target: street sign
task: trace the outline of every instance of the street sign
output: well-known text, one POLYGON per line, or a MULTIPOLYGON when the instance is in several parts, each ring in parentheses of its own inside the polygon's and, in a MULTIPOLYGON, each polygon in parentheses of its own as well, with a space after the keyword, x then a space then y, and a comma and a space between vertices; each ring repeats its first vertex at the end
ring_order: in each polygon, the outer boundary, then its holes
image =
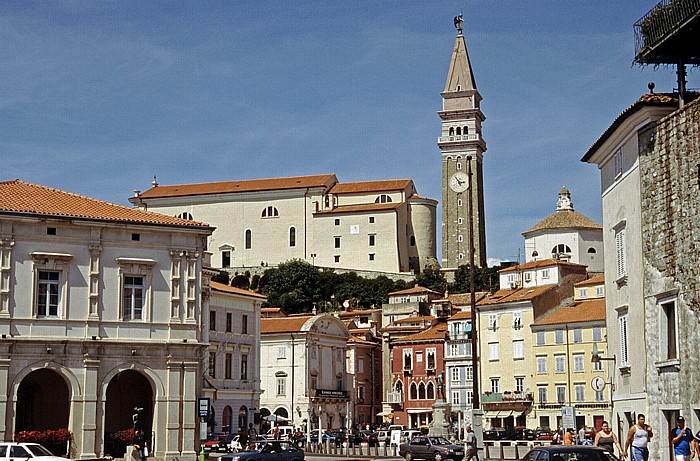
POLYGON ((210 414, 210 398, 198 398, 197 402, 198 416, 201 418, 209 418, 210 414))
POLYGON ((567 429, 571 428, 576 429, 575 412, 575 407, 571 406, 562 406, 562 424, 564 429, 567 429))
POLYGON ((598 376, 597 376, 592 379, 591 384, 593 390, 597 392, 600 392, 604 390, 606 385, 605 381, 602 377, 598 376))

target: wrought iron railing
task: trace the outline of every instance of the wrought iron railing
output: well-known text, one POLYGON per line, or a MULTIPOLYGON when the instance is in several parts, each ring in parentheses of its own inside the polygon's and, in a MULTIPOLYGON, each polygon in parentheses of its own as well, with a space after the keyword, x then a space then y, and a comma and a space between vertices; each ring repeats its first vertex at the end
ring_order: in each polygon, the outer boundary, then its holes
POLYGON ((641 53, 657 44, 663 38, 672 31, 700 12, 700 0, 662 0, 634 24, 635 34, 635 53, 637 61, 644 63, 645 59, 640 57, 641 53))

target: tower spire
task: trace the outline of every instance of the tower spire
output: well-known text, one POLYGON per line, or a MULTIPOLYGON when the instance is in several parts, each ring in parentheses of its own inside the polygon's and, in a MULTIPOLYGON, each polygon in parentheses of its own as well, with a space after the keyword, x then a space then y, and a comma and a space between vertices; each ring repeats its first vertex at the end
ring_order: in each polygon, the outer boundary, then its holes
POLYGON ((476 85, 472 71, 465 40, 462 30, 463 19, 461 14, 454 18, 454 24, 458 31, 454 46, 444 92, 467 91, 476 90, 476 85))

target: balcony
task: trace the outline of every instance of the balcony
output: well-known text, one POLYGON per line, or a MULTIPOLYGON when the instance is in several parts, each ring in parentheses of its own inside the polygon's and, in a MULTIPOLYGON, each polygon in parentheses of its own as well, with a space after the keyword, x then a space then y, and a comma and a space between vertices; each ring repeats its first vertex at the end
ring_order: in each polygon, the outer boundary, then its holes
POLYGON ((642 64, 677 64, 680 58, 684 59, 687 64, 700 64, 700 56, 696 45, 700 39, 700 0, 662 0, 634 24, 635 34, 635 62, 642 64))
POLYGON ((501 393, 487 393, 481 394, 481 402, 485 410, 505 410, 524 411, 528 409, 533 405, 534 395, 530 392, 513 392, 508 391, 501 393))
POLYGON ((402 393, 394 391, 387 393, 387 398, 385 402, 383 403, 402 405, 403 403, 403 397, 402 393))
POLYGON ((450 341, 470 341, 471 339, 471 334, 469 333, 462 333, 448 332, 448 335, 447 340, 450 341))
POLYGON ((471 134, 463 135, 443 136, 438 138, 438 143, 454 143, 470 141, 478 141, 480 138, 478 134, 474 133, 471 134))

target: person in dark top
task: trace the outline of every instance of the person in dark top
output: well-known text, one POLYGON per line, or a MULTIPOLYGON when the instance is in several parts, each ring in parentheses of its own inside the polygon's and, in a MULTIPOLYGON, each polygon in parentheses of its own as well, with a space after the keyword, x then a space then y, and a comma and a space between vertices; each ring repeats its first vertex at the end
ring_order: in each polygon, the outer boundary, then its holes
POLYGON ((132 445, 137 449, 138 455, 141 461, 146 461, 148 454, 146 441, 143 435, 142 431, 137 429, 133 440, 132 445))
POLYGON ((614 455, 614 446, 617 446, 619 455, 623 454, 622 453, 622 449, 620 445, 616 435, 611 430, 607 421, 602 422, 601 430, 595 436, 594 445, 605 449, 614 455))

